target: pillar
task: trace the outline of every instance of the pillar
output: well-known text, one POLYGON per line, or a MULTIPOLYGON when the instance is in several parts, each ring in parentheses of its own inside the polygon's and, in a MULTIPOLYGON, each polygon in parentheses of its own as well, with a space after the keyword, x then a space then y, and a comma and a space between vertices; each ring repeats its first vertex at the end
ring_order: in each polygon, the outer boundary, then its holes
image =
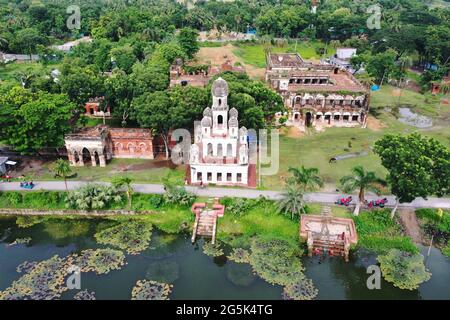
POLYGON ((103 154, 99 155, 100 168, 101 167, 105 167, 106 165, 105 155, 103 154))
POLYGON ((95 157, 95 153, 92 153, 91 151, 91 159, 92 165, 93 167, 97 166, 96 160, 95 157))
POLYGON ((81 150, 79 151, 77 151, 78 156, 79 160, 78 162, 78 166, 84 166, 83 151, 81 150))
POLYGON ((76 166, 75 158, 72 150, 68 150, 68 159, 71 166, 76 166))

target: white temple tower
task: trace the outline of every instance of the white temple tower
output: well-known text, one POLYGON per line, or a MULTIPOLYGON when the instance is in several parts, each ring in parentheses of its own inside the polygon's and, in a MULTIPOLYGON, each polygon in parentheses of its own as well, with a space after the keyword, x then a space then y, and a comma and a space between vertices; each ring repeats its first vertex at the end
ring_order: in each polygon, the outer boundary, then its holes
POLYGON ((239 130, 238 111, 234 108, 229 109, 227 98, 229 89, 226 80, 219 78, 213 82, 212 91, 213 102, 211 108, 207 107, 203 113, 203 118, 200 123, 194 130, 194 143, 190 149, 190 180, 191 184, 197 184, 202 183, 206 184, 211 183, 219 185, 248 185, 248 181, 249 155, 247 137, 247 130, 244 126, 239 130))

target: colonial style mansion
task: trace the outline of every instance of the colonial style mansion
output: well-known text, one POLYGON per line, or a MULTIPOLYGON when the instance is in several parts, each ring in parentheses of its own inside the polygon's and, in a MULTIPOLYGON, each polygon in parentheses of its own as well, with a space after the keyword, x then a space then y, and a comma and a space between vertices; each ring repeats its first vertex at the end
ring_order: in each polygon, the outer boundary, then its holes
POLYGON ((365 126, 369 105, 369 90, 365 87, 351 74, 346 70, 337 66, 321 64, 314 64, 306 62, 297 54, 277 54, 269 53, 267 57, 266 74, 266 80, 283 98, 285 104, 289 109, 287 125, 297 125, 301 128, 312 126, 318 129, 334 126, 344 127, 365 126))
POLYGON ((191 184, 198 184, 202 183, 207 184, 211 183, 219 185, 240 185, 245 186, 252 185, 249 180, 256 180, 256 171, 255 165, 249 165, 249 148, 247 139, 248 133, 245 127, 239 128, 238 115, 238 111, 234 108, 229 109, 227 100, 228 94, 228 84, 224 79, 219 78, 212 84, 212 92, 213 102, 211 108, 207 107, 203 113, 203 118, 200 123, 196 122, 194 126, 194 142, 190 147, 189 176, 191 184))

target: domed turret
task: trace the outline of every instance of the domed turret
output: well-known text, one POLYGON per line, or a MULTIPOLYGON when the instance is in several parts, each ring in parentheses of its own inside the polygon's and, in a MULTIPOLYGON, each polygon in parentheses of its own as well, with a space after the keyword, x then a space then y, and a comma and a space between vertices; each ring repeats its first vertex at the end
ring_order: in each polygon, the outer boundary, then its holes
POLYGON ((201 122, 201 126, 204 127, 211 127, 212 123, 211 118, 206 116, 204 117, 203 118, 201 122))
POLYGON ((238 113, 237 109, 233 107, 233 108, 230 109, 229 113, 229 117, 231 118, 235 117, 236 118, 238 117, 238 113))
POLYGON ((213 96, 218 97, 224 97, 228 96, 228 94, 229 90, 227 82, 222 78, 220 76, 219 78, 215 80, 212 86, 212 92, 213 96))
POLYGON ((204 109, 203 114, 204 117, 212 117, 212 112, 211 108, 208 107, 204 109))

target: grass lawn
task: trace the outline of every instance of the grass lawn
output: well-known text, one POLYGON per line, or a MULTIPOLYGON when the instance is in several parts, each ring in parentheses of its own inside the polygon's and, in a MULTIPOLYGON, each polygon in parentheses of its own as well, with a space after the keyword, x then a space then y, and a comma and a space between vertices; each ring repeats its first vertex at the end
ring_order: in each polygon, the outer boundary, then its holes
POLYGON ((59 64, 49 64, 48 66, 44 66, 38 62, 28 62, 18 63, 14 62, 14 63, 7 64, 4 68, 0 68, 0 80, 5 81, 15 82, 15 83, 19 84, 19 82, 16 78, 16 74, 20 72, 29 72, 37 74, 49 74, 53 69, 58 68, 59 64))
MULTIPOLYGON (((237 44, 234 52, 237 56, 243 59, 245 63, 256 66, 261 68, 265 68, 266 62, 265 56, 264 49, 262 44, 237 44)), ((321 56, 317 54, 315 50, 319 47, 325 45, 320 42, 298 42, 297 44, 291 43, 284 47, 280 47, 274 46, 271 52, 278 53, 297 52, 305 59, 309 59, 320 60, 321 56)), ((334 55, 335 51, 332 47, 328 47, 326 56, 334 55)))
MULTIPOLYGON (((423 94, 409 90, 401 90, 401 96, 400 94, 400 90, 390 85, 385 85, 378 91, 372 93, 370 107, 376 109, 382 107, 406 106, 423 115, 435 118, 448 117, 450 110, 450 105, 442 104, 441 99, 445 96, 441 95, 434 96, 429 93, 423 94)), ((445 98, 450 98, 448 94, 445 98)))
POLYGON ((403 235, 400 224, 396 219, 390 219, 390 210, 376 210, 369 212, 365 211, 361 212, 359 216, 353 217, 359 238, 358 242, 358 246, 371 250, 377 253, 383 253, 394 248, 409 252, 418 253, 418 248, 413 243, 411 238, 403 235))
MULTIPOLYGON (((159 167, 156 165, 157 161, 145 159, 116 159, 111 160, 106 167, 93 167, 89 166, 81 167, 71 167, 72 171, 72 174, 77 174, 71 180, 96 181, 110 181, 114 176, 121 175, 125 175, 133 179, 133 183, 149 183, 162 184, 164 178, 168 178, 172 182, 176 184, 183 184, 185 171, 184 167, 180 167, 173 169, 166 167, 159 167), (134 169, 135 166, 141 166, 145 169, 134 169)), ((27 173, 26 177, 36 180, 61 180, 60 178, 56 179, 53 172, 51 170, 52 163, 46 163, 39 171, 27 173)))

